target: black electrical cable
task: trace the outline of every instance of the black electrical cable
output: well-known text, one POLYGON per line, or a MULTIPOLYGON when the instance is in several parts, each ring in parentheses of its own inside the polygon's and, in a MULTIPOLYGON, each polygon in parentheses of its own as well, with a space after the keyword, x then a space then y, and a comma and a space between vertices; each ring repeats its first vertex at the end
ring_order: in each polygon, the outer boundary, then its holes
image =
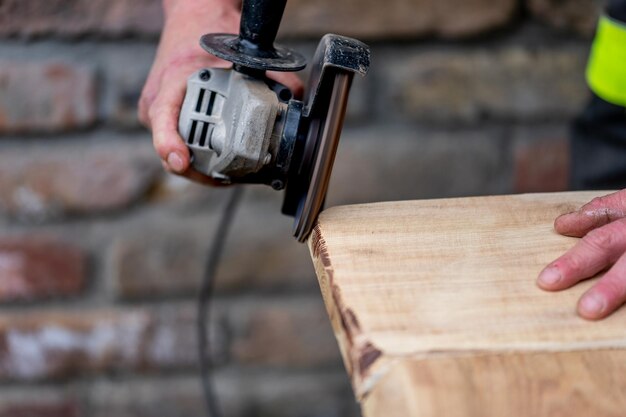
POLYGON ((198 298, 197 321, 198 352, 204 398, 209 417, 222 417, 212 380, 213 366, 207 349, 210 345, 209 327, 210 311, 210 303, 214 288, 217 269, 230 227, 243 191, 241 187, 235 186, 231 192, 224 208, 208 254, 200 291, 198 298))

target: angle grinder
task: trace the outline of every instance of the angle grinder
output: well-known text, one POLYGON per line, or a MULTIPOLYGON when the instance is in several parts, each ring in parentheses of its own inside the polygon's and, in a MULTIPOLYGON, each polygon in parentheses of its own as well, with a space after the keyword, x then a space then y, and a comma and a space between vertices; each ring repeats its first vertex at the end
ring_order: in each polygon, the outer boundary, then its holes
POLYGON ((243 0, 239 34, 208 34, 201 37, 200 44, 204 50, 217 57, 233 63, 232 69, 204 68, 191 75, 188 80, 186 94, 179 117, 179 132, 191 152, 193 168, 223 184, 266 184, 277 190, 284 190, 283 214, 294 217, 293 235, 300 243, 306 240, 324 203, 345 115, 350 87, 354 74, 366 75, 370 64, 370 50, 363 42, 343 36, 328 34, 321 39, 315 55, 303 101, 295 100, 287 87, 268 78, 265 71, 299 71, 305 68, 306 60, 299 53, 274 43, 287 0, 243 0))

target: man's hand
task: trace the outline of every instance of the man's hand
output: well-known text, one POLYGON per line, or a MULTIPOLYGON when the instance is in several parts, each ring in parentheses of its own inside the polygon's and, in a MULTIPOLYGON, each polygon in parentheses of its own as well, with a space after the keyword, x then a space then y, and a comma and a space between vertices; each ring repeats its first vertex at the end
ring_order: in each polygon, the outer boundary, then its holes
POLYGON ((626 189, 603 197, 596 198, 575 212, 559 216, 555 222, 555 230, 564 235, 583 238, 574 247, 545 268, 538 277, 538 285, 543 289, 553 291, 566 289, 585 279, 589 278, 604 270, 609 268, 605 275, 580 298, 578 305, 578 313, 584 318, 594 320, 606 317, 626 302, 626 189))
MULTIPOLYGON (((189 151, 178 133, 178 119, 181 106, 185 95, 187 78, 198 69, 210 67, 227 67, 231 64, 208 54, 199 46, 199 38, 206 33, 239 33, 240 2, 236 0, 164 0, 165 22, 156 57, 142 92, 139 104, 139 118, 143 125, 152 130, 154 147, 162 160, 164 168, 169 171, 203 183, 213 184, 211 179, 193 170, 190 166, 190 156, 189 151)), ((302 94, 302 83, 294 73, 268 73, 268 76, 290 88, 296 97, 302 94)))

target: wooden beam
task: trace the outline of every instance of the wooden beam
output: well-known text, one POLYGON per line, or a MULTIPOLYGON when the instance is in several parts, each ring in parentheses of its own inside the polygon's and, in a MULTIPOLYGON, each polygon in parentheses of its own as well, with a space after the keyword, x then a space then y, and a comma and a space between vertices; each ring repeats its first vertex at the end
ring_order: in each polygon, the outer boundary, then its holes
POLYGON ((542 268, 573 245, 577 240, 559 235, 552 229, 555 216, 575 209, 600 193, 583 192, 467 198, 381 203, 331 208, 323 213, 308 242, 324 299, 357 398, 366 417, 479 417, 626 416, 626 308, 600 322, 585 321, 575 314, 576 299, 593 283, 588 281, 562 293, 547 293, 537 288, 534 281, 542 268))

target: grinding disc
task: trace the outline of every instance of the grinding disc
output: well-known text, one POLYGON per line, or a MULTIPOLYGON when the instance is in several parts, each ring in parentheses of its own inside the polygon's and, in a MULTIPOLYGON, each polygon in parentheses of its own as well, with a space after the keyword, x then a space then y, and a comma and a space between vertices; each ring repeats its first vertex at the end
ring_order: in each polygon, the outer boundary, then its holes
POLYGON ((323 120, 314 120, 305 147, 303 158, 303 166, 305 170, 309 170, 308 188, 303 191, 296 211, 293 232, 298 241, 304 242, 310 233, 317 218, 323 207, 328 187, 345 115, 352 76, 352 74, 338 72, 335 77, 328 107, 323 120))

